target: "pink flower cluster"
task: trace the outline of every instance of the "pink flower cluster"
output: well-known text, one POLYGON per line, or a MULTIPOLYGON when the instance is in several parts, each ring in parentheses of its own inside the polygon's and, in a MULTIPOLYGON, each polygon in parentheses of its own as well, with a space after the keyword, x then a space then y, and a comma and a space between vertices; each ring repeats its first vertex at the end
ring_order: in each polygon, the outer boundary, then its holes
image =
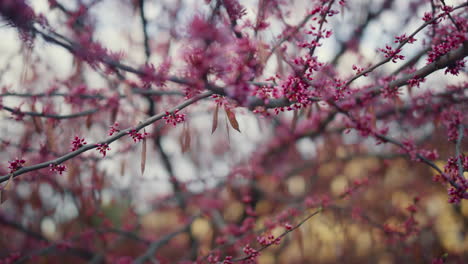
POLYGON ((260 245, 264 246, 268 246, 273 244, 278 245, 280 244, 281 240, 281 238, 279 237, 275 238, 274 236, 270 234, 271 235, 265 236, 259 236, 257 237, 257 241, 260 245))
POLYGON ((92 40, 92 33, 91 35, 92 30, 90 29, 89 31, 85 31, 81 33, 78 37, 79 46, 74 47, 74 52, 76 56, 90 65, 93 69, 97 69, 103 61, 110 57, 108 50, 99 43, 92 40))
POLYGON ((391 46, 387 45, 386 44, 385 49, 380 48, 379 51, 385 54, 384 57, 387 58, 391 59, 392 62, 395 63, 399 60, 404 60, 405 57, 403 55, 399 55, 399 53, 403 50, 399 49, 394 50, 391 46))
POLYGON ((311 97, 310 92, 308 89, 309 85, 299 76, 289 76, 282 84, 281 86, 283 93, 289 101, 296 103, 292 107, 292 109, 298 109, 306 106, 311 104, 311 101, 308 99, 311 97))
POLYGON ((403 151, 407 153, 413 161, 419 161, 423 158, 430 160, 434 160, 438 158, 439 156, 437 150, 418 149, 416 145, 413 140, 409 139, 405 139, 401 141, 403 151))
POLYGON ((111 150, 108 144, 106 143, 102 143, 97 145, 97 149, 103 156, 104 158, 106 155, 107 151, 111 150))
POLYGON ((235 20, 239 19, 246 14, 246 9, 240 4, 238 0, 225 0, 223 1, 222 1, 231 20, 235 20))
POLYGON ((153 84, 159 87, 164 86, 167 79, 167 76, 171 65, 169 61, 165 61, 156 69, 154 65, 152 64, 146 64, 142 67, 141 71, 144 73, 138 76, 142 82, 144 87, 147 88, 151 86, 153 84))
POLYGON ((419 88, 420 84, 424 82, 425 80, 425 78, 420 78, 422 77, 415 76, 415 77, 409 80, 408 79, 408 83, 409 87, 415 87, 415 86, 419 88))
POLYGON ((172 124, 175 126, 179 123, 181 123, 185 121, 185 114, 179 114, 179 110, 176 110, 172 113, 166 111, 166 115, 162 118, 165 120, 166 120, 166 124, 172 124))
POLYGON ((259 86, 255 86, 253 90, 253 96, 255 96, 261 99, 266 104, 269 102, 270 98, 279 98, 281 97, 281 93, 278 88, 277 86, 269 85, 261 85, 259 86))
MULTIPOLYGON (((456 49, 462 46, 466 42, 467 38, 466 34, 465 34, 468 29, 468 18, 460 16, 458 17, 454 17, 454 19, 456 26, 452 24, 442 27, 438 27, 434 26, 434 28, 436 35, 431 45, 431 49, 428 53, 427 64, 437 61, 436 60, 440 57, 446 54, 451 51, 456 49)), ((455 75, 462 69, 464 65, 463 60, 462 60, 449 67, 451 69, 445 73, 449 72, 455 75)))
POLYGON ((128 132, 127 132, 132 138, 134 142, 138 142, 144 139, 148 134, 147 132, 141 133, 138 132, 134 129, 133 129, 128 132))
POLYGON ((447 67, 444 73, 446 74, 449 73, 453 75, 458 76, 459 72, 463 70, 465 66, 465 62, 464 59, 462 59, 457 61, 451 65, 447 67))
POLYGON ((253 263, 253 262, 256 258, 260 256, 260 252, 255 249, 249 245, 247 245, 243 248, 243 252, 247 255, 248 259, 247 260, 251 262, 244 262, 247 263, 253 263))
POLYGON ((11 161, 9 161, 9 165, 10 173, 12 173, 22 168, 25 163, 25 161, 24 159, 16 158, 15 160, 11 161))
POLYGON ((55 164, 51 164, 49 165, 50 171, 57 172, 61 175, 62 175, 62 173, 66 170, 66 166, 64 165, 55 164))
POLYGON ((415 42, 416 40, 415 38, 410 36, 411 37, 407 37, 406 34, 404 34, 400 36, 396 36, 395 39, 394 43, 403 43, 407 42, 411 44, 415 42))
POLYGON ((468 171, 468 156, 464 156, 463 154, 458 157, 450 157, 447 161, 447 163, 444 167, 444 171, 443 175, 439 174, 434 176, 433 180, 437 182, 445 183, 450 180, 453 184, 455 186, 450 186, 448 190, 449 200, 450 203, 459 203, 463 199, 468 199, 467 189, 468 191, 468 180, 458 173, 468 171), (460 159, 462 168, 459 168, 458 159, 460 159))
MULTIPOLYGON (((353 64, 352 67, 353 70, 356 71, 356 75, 357 75, 361 74, 364 70, 364 68, 358 66, 353 64)), ((364 74, 363 75, 363 76, 367 76, 368 74, 366 73, 364 74)))
POLYGON ((464 116, 460 111, 453 109, 448 109, 444 111, 443 111, 442 115, 441 115, 443 123, 447 129, 447 132, 448 140, 454 142, 458 139, 458 135, 459 135, 458 129, 459 125, 463 123, 464 116))
MULTIPOLYGON (((207 258, 208 263, 212 264, 216 264, 220 263, 220 260, 221 259, 219 255, 219 253, 215 254, 210 254, 207 258)), ((226 256, 224 260, 221 263, 224 264, 232 264, 235 262, 231 261, 234 259, 233 258, 232 256, 226 256)))
POLYGON ((87 143, 84 138, 80 138, 77 136, 75 136, 74 140, 72 142, 72 147, 71 151, 74 151, 82 147, 87 144, 87 143))
POLYGON ((6 19, 8 23, 18 28, 21 32, 22 36, 26 39, 28 39, 29 32, 34 21, 35 17, 34 10, 27 4, 25 0, 2 0, 0 3, 0 15, 6 19))
POLYGON ((115 133, 117 133, 121 131, 117 128, 119 127, 119 123, 117 122, 114 123, 114 124, 110 126, 109 132, 108 135, 111 136, 115 133))

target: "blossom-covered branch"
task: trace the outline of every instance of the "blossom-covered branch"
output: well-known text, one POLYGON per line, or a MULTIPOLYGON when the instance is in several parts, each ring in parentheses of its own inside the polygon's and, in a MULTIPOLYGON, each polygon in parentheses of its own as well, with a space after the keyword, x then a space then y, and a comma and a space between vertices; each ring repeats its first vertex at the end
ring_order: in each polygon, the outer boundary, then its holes
MULTIPOLYGON (((0 183, 8 180, 10 176, 15 177, 28 172, 48 167, 52 164, 58 165, 83 153, 92 149, 98 148, 104 145, 108 145, 122 137, 127 135, 129 131, 133 130, 138 131, 148 126, 168 115, 166 113, 162 113, 151 117, 145 120, 145 121, 134 127, 125 129, 104 140, 97 143, 91 143, 84 146, 74 151, 64 155, 56 159, 42 163, 23 167, 15 171, 10 174, 6 175, 0 177, 0 183)), ((206 92, 190 99, 189 99, 168 111, 170 113, 171 113, 177 110, 180 110, 196 102, 201 99, 206 98, 212 95, 212 92, 206 92)))

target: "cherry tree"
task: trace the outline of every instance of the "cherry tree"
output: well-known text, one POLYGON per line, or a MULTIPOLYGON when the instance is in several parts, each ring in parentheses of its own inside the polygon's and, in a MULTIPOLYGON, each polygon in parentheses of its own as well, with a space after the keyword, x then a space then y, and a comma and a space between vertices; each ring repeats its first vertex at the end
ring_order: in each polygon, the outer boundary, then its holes
POLYGON ((462 263, 467 259, 468 183, 467 139, 468 129, 468 81, 464 57, 468 55, 468 2, 460 0, 382 0, 378 1, 326 0, 203 0, 107 0, 1 0, 0 5, 1 29, 0 58, 0 263, 360 263, 367 261, 374 263, 462 263))

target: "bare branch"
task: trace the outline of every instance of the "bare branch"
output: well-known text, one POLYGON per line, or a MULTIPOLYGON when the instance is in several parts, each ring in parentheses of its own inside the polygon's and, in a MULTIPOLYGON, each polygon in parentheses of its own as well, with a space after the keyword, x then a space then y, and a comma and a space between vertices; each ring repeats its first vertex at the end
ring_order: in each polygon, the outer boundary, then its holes
POLYGON ((0 108, 1 109, 5 110, 15 115, 24 115, 49 118, 62 120, 60 119, 71 119, 90 115, 95 113, 99 111, 97 108, 88 110, 81 112, 64 115, 55 114, 51 114, 35 112, 27 111, 23 111, 11 108, 12 107, 2 106, 2 108, 0 108))

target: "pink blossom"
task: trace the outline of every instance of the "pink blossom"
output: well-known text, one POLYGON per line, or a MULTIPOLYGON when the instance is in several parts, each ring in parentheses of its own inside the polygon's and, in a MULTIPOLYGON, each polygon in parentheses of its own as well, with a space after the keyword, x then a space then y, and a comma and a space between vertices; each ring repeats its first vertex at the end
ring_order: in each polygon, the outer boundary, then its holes
POLYGON ((57 172, 58 172, 61 176, 66 169, 66 166, 64 165, 55 164, 51 164, 49 165, 50 171, 57 172))
POLYGON ((75 136, 74 140, 72 142, 72 147, 71 151, 74 151, 82 147, 87 144, 88 143, 86 143, 84 138, 80 138, 77 136, 75 136))
POLYGON ((166 111, 166 115, 162 118, 165 120, 166 120, 166 124, 170 124, 170 123, 174 125, 175 126, 179 123, 181 123, 185 121, 185 115, 183 114, 179 114, 179 110, 175 110, 173 113, 167 112, 166 111))
POLYGON ((420 84, 424 82, 425 80, 425 78, 421 78, 417 76, 416 76, 413 78, 408 80, 408 83, 409 87, 413 87, 415 86, 419 88, 420 84))
POLYGON ((239 19, 246 14, 246 10, 239 2, 239 0, 224 0, 223 3, 231 20, 235 20, 239 19))
POLYGON ((102 143, 97 145, 97 149, 103 156, 104 158, 106 155, 107 151, 111 150, 108 144, 104 143, 102 143))
POLYGON ((378 49, 378 51, 380 51, 385 54, 384 57, 390 59, 394 63, 398 62, 396 61, 398 60, 404 60, 405 57, 403 55, 399 55, 399 54, 401 51, 401 49, 398 49, 394 50, 391 46, 387 45, 386 44, 385 49, 378 49))
POLYGON ((120 123, 116 122, 111 126, 110 127, 108 135, 111 136, 115 133, 116 133, 120 132, 119 128, 118 130, 119 124, 120 123))
POLYGON ((25 160, 20 158, 16 158, 15 160, 9 161, 9 165, 10 173, 12 173, 22 168, 26 161, 25 160))
POLYGON ((133 129, 128 132, 127 132, 132 138, 134 142, 138 142, 144 139, 148 134, 147 132, 141 133, 138 132, 134 129, 133 129))

